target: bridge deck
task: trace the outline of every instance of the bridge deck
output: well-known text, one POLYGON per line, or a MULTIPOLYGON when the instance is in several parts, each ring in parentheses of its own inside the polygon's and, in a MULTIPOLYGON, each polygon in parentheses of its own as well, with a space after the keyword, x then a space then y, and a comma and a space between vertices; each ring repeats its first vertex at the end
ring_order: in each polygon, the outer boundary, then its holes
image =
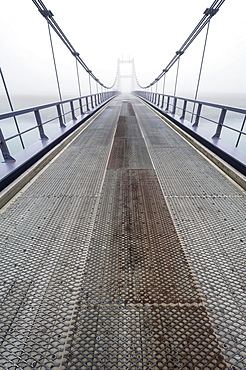
POLYGON ((1 212, 1 249, 3 269, 1 276, 2 315, 0 365, 4 369, 49 369, 53 368, 74 369, 204 369, 245 368, 245 319, 243 313, 245 309, 245 193, 219 171, 139 100, 131 97, 122 98, 118 97, 12 201, 1 212))

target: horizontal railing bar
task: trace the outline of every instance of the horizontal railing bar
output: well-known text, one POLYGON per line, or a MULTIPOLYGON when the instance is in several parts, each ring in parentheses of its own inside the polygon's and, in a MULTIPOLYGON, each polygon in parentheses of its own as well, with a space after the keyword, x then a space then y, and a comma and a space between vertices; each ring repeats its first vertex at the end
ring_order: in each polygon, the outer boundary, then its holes
MULTIPOLYGON (((246 109, 228 106, 215 103, 213 103, 187 98, 177 97, 179 96, 168 95, 164 94, 164 96, 165 97, 167 97, 179 100, 190 102, 198 104, 200 103, 203 105, 215 108, 222 109, 226 109, 226 110, 242 114, 246 114, 246 109)), ((142 92, 141 91, 137 91, 134 93, 140 93, 140 96, 142 92)), ((152 94, 156 94, 158 93, 154 93, 152 94)), ((163 95, 163 94, 159 94, 162 95, 163 95)), ((181 107, 180 109, 182 109, 181 107)))
POLYGON ((223 128, 226 128, 241 134, 244 135, 246 135, 246 132, 241 131, 231 126, 225 125, 227 124, 222 124, 223 128))
MULTIPOLYGON (((218 124, 218 122, 207 117, 200 115, 200 118, 213 123, 216 124, 218 124)), ((186 110, 186 113, 189 114, 196 116, 196 113, 194 113, 191 111, 186 110)), ((176 109, 178 109, 182 111, 183 109, 183 108, 176 106, 176 109)), ((169 105, 172 107, 174 106, 170 103, 169 105)), ((225 126, 223 123, 223 127, 225 126)))
MULTIPOLYGON (((13 139, 17 137, 19 137, 24 134, 38 128, 38 125, 37 125, 30 127, 30 128, 20 132, 21 133, 18 133, 7 138, 5 138, 5 141, 8 141, 13 139)), ((49 123, 58 119, 60 117, 58 116, 55 117, 47 121, 43 122, 42 121, 42 126, 43 126, 49 123)), ((69 111, 65 112, 62 116, 63 117, 71 113, 73 111, 69 111)), ((76 110, 78 110, 81 108, 76 108, 76 110)))
MULTIPOLYGON (((193 117, 196 117, 195 124, 194 122, 193 126, 199 126, 199 121, 203 120, 205 124, 210 122, 216 126, 216 132, 213 134, 212 139, 216 138, 220 138, 223 129, 231 130, 237 134, 238 138, 236 146, 238 146, 241 136, 245 137, 246 133, 243 131, 244 125, 239 129, 230 125, 229 120, 228 113, 232 113, 240 115, 238 118, 244 116, 244 123, 245 121, 246 113, 246 109, 229 106, 220 104, 207 102, 186 98, 163 94, 155 93, 150 94, 145 91, 133 91, 137 96, 141 97, 155 106, 159 109, 164 113, 165 112, 169 115, 175 117, 180 115, 176 112, 181 110, 181 115, 178 120, 183 122, 185 116, 190 115, 192 116, 188 118, 187 117, 186 121, 192 123, 193 117), (204 112, 201 116, 201 111, 203 107, 207 107, 212 108, 210 112, 204 112), (219 113, 218 119, 211 117, 211 111, 219 113), (193 104, 193 112, 187 110, 187 103, 193 104), (162 106, 160 107, 154 102, 162 100, 162 106), (162 99, 157 99, 157 96, 162 97, 162 99), (195 106, 196 108, 197 111, 195 113, 195 106), (182 103, 182 106, 178 106, 182 103)), ((238 125, 240 123, 238 120, 234 123, 238 125)))
MULTIPOLYGON (((56 102, 51 103, 43 105, 32 107, 5 113, 0 114, 0 120, 6 119, 25 114, 31 113, 35 110, 41 110, 64 104, 69 103, 72 101, 77 101, 75 100, 84 99, 93 96, 97 95, 98 94, 94 94, 92 95, 88 95, 77 98, 70 99, 56 102)), ((109 93, 104 93, 107 94, 109 93)))
POLYGON ((18 133, 9 137, 5 138, 5 141, 8 141, 13 139, 17 137, 19 137, 26 133, 38 128, 38 125, 34 125, 36 126, 32 126, 31 128, 27 129, 26 130, 21 132, 22 133, 18 133))
POLYGON ((65 100, 18 110, 0 114, 0 121, 19 116, 25 117, 25 115, 30 113, 34 114, 33 118, 33 122, 29 122, 30 128, 26 128, 22 131, 8 137, 5 137, 2 133, 1 147, 1 151, 4 156, 9 150, 5 143, 17 138, 22 141, 23 135, 34 130, 38 129, 40 138, 43 139, 49 139, 44 130, 44 126, 49 124, 54 121, 59 120, 59 127, 61 128, 67 126, 64 124, 66 116, 72 115, 72 120, 75 122, 79 118, 84 119, 82 118, 86 116, 92 114, 94 110, 105 102, 117 95, 118 95, 119 91, 109 91, 107 92, 94 94, 65 100), (55 108, 57 113, 52 114, 53 117, 43 122, 42 119, 42 113, 49 108, 55 108), (64 109, 66 109, 66 104, 69 104, 70 109, 64 112, 64 109), (79 109, 80 113, 77 118, 75 114, 79 109), (4 145, 6 146, 6 150, 4 149, 4 145))
MULTIPOLYGON (((197 104, 202 104, 202 105, 220 109, 225 109, 225 110, 233 112, 242 114, 246 114, 246 109, 239 108, 223 105, 212 103, 196 100, 185 98, 179 97, 175 97, 171 95, 164 95, 164 97, 175 98, 184 101, 191 102, 197 104)), ((184 108, 176 106, 176 109, 178 109, 182 110, 184 108)), ((186 110, 186 112, 191 114, 196 115, 196 114, 186 110)), ((170 101, 169 104, 172 108, 174 106, 170 101)), ((199 116, 202 118, 209 120, 209 119, 203 116, 199 116)), ((216 121, 210 120, 212 122, 217 123, 216 121)), ((138 91, 135 93, 139 93, 138 91)), ((141 91, 140 94, 141 96, 141 91)))

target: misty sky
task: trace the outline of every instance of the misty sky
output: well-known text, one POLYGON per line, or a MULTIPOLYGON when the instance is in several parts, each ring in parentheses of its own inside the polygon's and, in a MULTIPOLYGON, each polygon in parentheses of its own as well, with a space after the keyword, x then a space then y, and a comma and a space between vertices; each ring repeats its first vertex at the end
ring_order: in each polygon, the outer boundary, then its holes
MULTIPOLYGON (((149 84, 165 67, 202 17, 204 10, 212 5, 212 0, 154 0, 150 1, 134 0, 94 0, 93 2, 77 0, 44 0, 44 4, 53 12, 56 21, 93 73, 106 85, 111 85, 115 77, 118 58, 128 59, 134 57, 138 80, 143 85, 149 84)), ((1 0, 0 11, 0 64, 11 94, 41 94, 52 95, 57 94, 57 89, 46 20, 40 14, 31 0, 1 0)), ((217 14, 212 18, 210 28, 200 88, 202 92, 211 92, 246 93, 246 41, 245 20, 246 0, 226 0, 217 14)), ((190 96, 194 95, 200 64, 205 35, 205 29, 181 58, 177 95, 190 96)), ((54 46, 63 97, 78 96, 75 59, 52 31, 54 46)), ((172 94, 176 69, 174 68, 167 74, 166 85, 166 93, 172 94)), ((88 77, 80 67, 82 94, 88 94, 88 77)), ((3 86, 0 80, 0 94, 3 94, 3 86)), ((157 88, 162 92, 162 80, 157 88)))

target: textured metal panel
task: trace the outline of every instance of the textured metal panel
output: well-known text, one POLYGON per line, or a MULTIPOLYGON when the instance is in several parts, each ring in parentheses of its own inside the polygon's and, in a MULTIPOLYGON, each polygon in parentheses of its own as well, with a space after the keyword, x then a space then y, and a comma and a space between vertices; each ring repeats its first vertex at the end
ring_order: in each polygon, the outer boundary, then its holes
POLYGON ((176 231, 170 212, 151 161, 130 101, 123 102, 119 120, 119 100, 113 103, 116 110, 108 109, 42 172, 18 198, 9 205, 1 215, 1 233, 0 246, 2 254, 3 272, 1 276, 3 320, 1 330, 0 366, 5 369, 49 369, 53 368, 70 369, 200 369, 226 369, 225 364, 200 293, 197 281, 176 231))
POLYGON ((110 157, 109 162, 108 168, 111 169, 125 168, 140 169, 152 168, 153 167, 148 153, 146 149, 146 145, 143 138, 138 124, 131 105, 130 101, 125 101, 127 102, 123 102, 119 119, 117 123, 117 127, 115 135, 114 143, 110 157))
POLYGON ((180 137, 160 119, 156 117, 152 119, 153 115, 148 108, 139 103, 134 105, 148 148, 154 166, 180 238, 185 248, 189 260, 199 281, 209 316, 230 369, 245 369, 246 353, 245 298, 245 284, 246 280, 245 271, 246 249, 245 234, 246 197, 244 192, 180 137), (153 125, 155 129, 155 135, 153 135, 153 125), (158 123, 154 124, 157 119, 158 123))
MULTIPOLYGON (((128 102, 123 105, 103 187, 84 273, 83 286, 79 298, 72 331, 70 346, 65 364, 67 369, 140 369, 197 368, 226 368, 223 359, 200 296, 199 290, 178 237, 154 170, 149 168, 150 161, 146 146, 139 154, 143 159, 131 164, 146 164, 146 169, 137 169, 129 168, 130 149, 124 150, 126 136, 129 140, 129 147, 134 141, 128 133, 138 124, 136 120, 127 120, 134 115, 132 108, 128 102)), ((142 139, 140 131, 138 131, 138 144, 142 139)))
POLYGON ((49 369, 58 367, 66 344, 73 315, 75 299, 80 288, 80 283, 86 258, 99 197, 119 111, 117 102, 115 101, 113 114, 106 109, 100 117, 95 121, 35 179, 26 190, 1 213, 1 237, 0 241, 1 259, 1 332, 0 367, 4 369, 49 369))
POLYGON ((65 366, 69 369, 120 369, 137 369, 194 368, 226 368, 193 275, 182 247, 178 238, 161 190, 153 170, 108 170, 106 176, 97 214, 87 261, 84 272, 84 278, 73 323, 70 347, 66 356, 65 366))
POLYGON ((114 302, 150 304, 155 303, 184 303, 200 303, 201 299, 175 230, 158 183, 153 170, 127 170, 118 172, 113 176, 109 174, 105 180, 109 183, 104 191, 114 192, 111 201, 107 200, 108 195, 103 193, 102 205, 99 209, 99 214, 96 220, 97 228, 93 233, 94 242, 90 252, 92 256, 87 266, 88 288, 91 299, 98 299, 98 289, 93 283, 108 287, 105 294, 107 301, 114 302), (100 265, 104 271, 102 276, 100 265), (108 209, 109 201, 112 208, 108 209), (106 251, 100 246, 105 246, 106 251))

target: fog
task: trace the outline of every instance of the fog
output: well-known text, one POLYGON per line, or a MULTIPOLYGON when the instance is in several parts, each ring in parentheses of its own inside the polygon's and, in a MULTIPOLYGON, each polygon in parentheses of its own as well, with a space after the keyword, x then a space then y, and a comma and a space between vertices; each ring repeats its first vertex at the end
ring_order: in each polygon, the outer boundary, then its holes
MULTIPOLYGON (((212 0, 174 0, 170 1, 162 0, 143 1, 137 0, 96 0, 92 2, 77 0, 44 0, 45 6, 53 12, 54 18, 86 64, 103 83, 108 86, 112 84, 115 78, 118 58, 125 60, 134 58, 137 77, 141 85, 147 85, 155 79, 172 58, 202 17, 204 10, 211 6, 212 0)), ((11 96, 20 95, 45 95, 47 100, 49 96, 58 96, 47 23, 31 0, 16 0, 6 1, 2 0, 0 11, 1 32, 0 37, 0 64, 11 96)), ((200 94, 218 94, 223 92, 229 94, 246 93, 246 38, 244 13, 246 9, 245 0, 226 0, 218 12, 211 21, 200 86, 200 94)), ((177 91, 177 95, 193 97, 197 82, 206 30, 204 30, 181 58, 177 91)), ((77 80, 75 59, 53 31, 52 36, 62 94, 62 98, 79 96, 77 80)), ((172 94, 176 71, 175 65, 166 76, 166 93, 172 94)), ((79 66, 82 94, 89 94, 88 75, 79 66)), ((130 90, 131 80, 124 79, 121 85, 125 91, 130 90)), ((162 91, 163 81, 159 81, 156 91, 162 91)), ((4 94, 2 81, 0 81, 0 95, 4 94)), ((98 90, 93 81, 92 86, 94 93, 98 90)), ((134 89, 139 89, 135 83, 134 89)))

